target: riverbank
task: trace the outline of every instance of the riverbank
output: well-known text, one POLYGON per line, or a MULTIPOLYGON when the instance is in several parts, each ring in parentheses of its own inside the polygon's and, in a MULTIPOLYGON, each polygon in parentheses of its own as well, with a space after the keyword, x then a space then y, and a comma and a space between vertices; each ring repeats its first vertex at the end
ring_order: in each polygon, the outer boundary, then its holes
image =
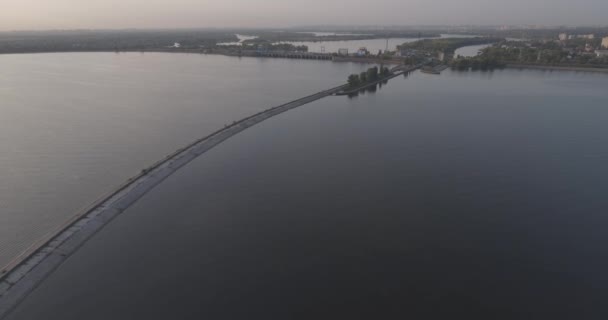
POLYGON ((514 69, 530 69, 545 70, 568 71, 576 71, 593 72, 608 73, 608 68, 592 68, 582 67, 560 66, 553 66, 537 65, 515 64, 508 64, 504 67, 514 69))
POLYGON ((84 243, 113 219, 137 201, 156 186, 185 165, 219 144, 244 130, 272 117, 292 109, 326 97, 342 90, 345 86, 339 86, 260 112, 229 125, 173 153, 140 173, 74 216, 56 232, 40 241, 3 268, 0 278, 0 318, 8 312, 84 243))
POLYGON ((76 51, 51 51, 29 52, 0 53, 0 56, 5 55, 30 54, 68 53, 157 53, 174 53, 206 55, 217 55, 233 57, 273 58, 292 59, 317 60, 324 60, 336 62, 349 62, 367 64, 376 64, 399 65, 404 62, 400 59, 385 59, 378 57, 353 57, 335 56, 331 54, 315 53, 311 52, 303 53, 292 52, 282 53, 243 53, 231 52, 224 50, 211 50, 171 48, 162 48, 164 49, 144 50, 128 50, 124 51, 106 50, 102 50, 88 51, 84 50, 76 51))

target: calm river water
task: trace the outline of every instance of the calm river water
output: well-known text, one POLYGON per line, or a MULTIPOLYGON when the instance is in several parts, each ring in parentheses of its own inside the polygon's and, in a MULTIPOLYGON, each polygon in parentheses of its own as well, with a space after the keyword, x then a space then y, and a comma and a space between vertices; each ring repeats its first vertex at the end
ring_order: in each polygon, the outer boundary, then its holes
MULTIPOLYGON (((313 52, 320 53, 318 52, 337 53, 341 49, 348 49, 350 53, 354 53, 358 50, 363 47, 367 48, 372 54, 376 54, 380 51, 385 51, 388 43, 388 50, 394 51, 398 45, 405 43, 413 42, 419 40, 418 38, 390 38, 388 39, 373 39, 359 40, 337 41, 298 42, 286 42, 296 45, 304 45, 308 46, 309 52, 313 52)), ((442 34, 441 38, 466 38, 473 37, 472 35, 442 34)), ((420 38, 424 40, 428 38, 420 38)))
POLYGON ((225 57, 181 54, 154 54, 74 53, 58 54, 0 55, 0 186, 0 268, 34 242, 53 230, 83 207, 146 167, 181 147, 220 128, 225 124, 270 107, 344 83, 347 75, 365 69, 363 65, 324 62, 225 57))
POLYGON ((455 51, 454 56, 456 57, 460 56, 467 57, 472 57, 477 56, 480 52, 482 50, 491 46, 491 44, 485 44, 483 45, 479 45, 467 46, 459 48, 455 51))
MULTIPOLYGON (((204 155, 167 180, 103 230, 72 257, 19 308, 11 319, 43 319, 50 314, 62 319, 200 319, 307 319, 330 318, 367 319, 381 318, 460 319, 601 319, 607 318, 608 218, 608 93, 608 77, 604 74, 509 70, 490 72, 459 73, 446 70, 439 76, 419 73, 393 80, 381 90, 354 98, 330 97, 283 114, 242 133, 204 155)), ((169 95, 158 111, 158 121, 150 131, 200 127, 191 116, 169 121, 168 102, 190 99, 200 108, 202 97, 172 86, 178 93, 169 95)), ((124 133, 97 143, 103 145, 133 139, 125 149, 158 144, 160 133, 128 137, 124 133)), ((115 155, 108 156, 93 163, 119 163, 115 155)), ((345 66, 311 64, 308 68, 349 68, 345 66)), ((301 95, 285 75, 282 85, 301 95)), ((268 62, 279 70, 291 67, 290 63, 268 62)), ((86 145, 77 160, 90 152, 103 153, 86 145)), ((84 113, 103 114, 98 103, 84 113)), ((147 105, 132 104, 140 117, 147 105)), ((84 128, 71 129, 74 135, 86 136, 84 128)), ((146 76, 141 82, 169 81, 146 76)), ((304 79, 318 79, 305 69, 304 79)), ((265 62, 237 62, 259 66, 265 62)), ((83 106, 71 104, 75 114, 83 106)), ((202 57, 190 61, 196 66, 202 57)))

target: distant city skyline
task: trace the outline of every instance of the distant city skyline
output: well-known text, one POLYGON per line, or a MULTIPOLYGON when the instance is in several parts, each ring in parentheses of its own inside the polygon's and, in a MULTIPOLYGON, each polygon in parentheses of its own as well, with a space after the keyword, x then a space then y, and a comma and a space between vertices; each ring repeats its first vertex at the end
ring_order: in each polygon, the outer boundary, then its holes
POLYGON ((348 1, 330 0, 308 0, 299 2, 280 0, 235 0, 229 1, 203 0, 55 0, 4 0, 0 14, 0 30, 93 29, 152 28, 245 28, 267 28, 321 25, 531 25, 585 25, 607 25, 608 0, 584 0, 574 3, 568 0, 513 0, 509 1, 487 0, 463 0, 459 1, 431 0, 353 0, 348 1))

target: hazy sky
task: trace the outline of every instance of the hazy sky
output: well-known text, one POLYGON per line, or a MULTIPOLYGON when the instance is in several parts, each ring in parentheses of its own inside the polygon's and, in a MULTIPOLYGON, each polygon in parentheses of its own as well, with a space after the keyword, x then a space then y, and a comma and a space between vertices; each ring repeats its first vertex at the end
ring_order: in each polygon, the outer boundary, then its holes
POLYGON ((234 27, 277 27, 322 24, 349 25, 380 24, 402 25, 423 24, 490 24, 494 25, 511 24, 584 25, 608 25, 608 0, 396 0, 179 0, 0 0, 0 30, 97 28, 234 27))

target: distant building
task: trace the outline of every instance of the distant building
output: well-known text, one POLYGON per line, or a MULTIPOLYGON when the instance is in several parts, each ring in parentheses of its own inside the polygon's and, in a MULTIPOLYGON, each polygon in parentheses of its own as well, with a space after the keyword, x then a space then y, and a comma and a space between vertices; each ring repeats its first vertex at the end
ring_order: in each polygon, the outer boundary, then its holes
POLYGON ((440 61, 444 61, 446 56, 445 54, 446 53, 442 51, 438 51, 437 55, 437 59, 440 61))
POLYGON ((593 34, 589 34, 585 35, 570 35, 569 34, 568 39, 594 39, 595 37, 595 35, 593 34))
POLYGON ((608 57, 608 50, 596 50, 595 52, 597 57, 608 57))
POLYGON ((175 48, 180 48, 181 46, 181 44, 177 42, 175 42, 173 46, 175 48))
POLYGON ((395 55, 395 56, 400 57, 410 57, 417 56, 419 52, 417 51, 419 50, 400 48, 399 47, 395 55))
POLYGON ((361 47, 357 52, 357 56, 365 56, 369 55, 369 52, 366 47, 361 47))
POLYGON ((348 56, 349 52, 348 48, 341 48, 338 50, 338 54, 341 56, 348 56))
POLYGON ((559 39, 560 41, 564 41, 568 39, 568 35, 565 33, 560 33, 559 35, 559 39))
POLYGON ((603 47, 607 49, 608 49, 608 37, 606 37, 602 39, 602 45, 601 43, 602 47, 603 47))

